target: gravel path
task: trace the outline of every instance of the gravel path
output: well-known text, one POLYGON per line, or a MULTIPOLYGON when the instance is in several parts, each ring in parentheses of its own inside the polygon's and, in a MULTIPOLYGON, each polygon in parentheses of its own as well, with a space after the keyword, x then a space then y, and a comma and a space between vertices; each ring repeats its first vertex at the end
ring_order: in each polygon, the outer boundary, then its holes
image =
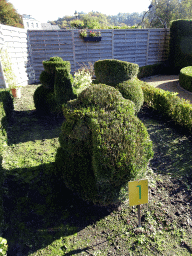
POLYGON ((141 80, 145 81, 153 86, 161 89, 166 90, 173 92, 178 92, 178 96, 185 99, 190 101, 191 104, 192 102, 192 93, 182 88, 179 84, 179 76, 177 75, 158 75, 154 76, 148 77, 141 79, 141 80))

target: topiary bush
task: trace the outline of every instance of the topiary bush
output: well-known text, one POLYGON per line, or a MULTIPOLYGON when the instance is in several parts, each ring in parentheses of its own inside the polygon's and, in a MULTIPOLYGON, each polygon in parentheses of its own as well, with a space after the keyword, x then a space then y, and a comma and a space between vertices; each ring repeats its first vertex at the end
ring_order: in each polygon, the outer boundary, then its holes
POLYGON ((55 98, 58 104, 68 103, 67 102, 67 101, 75 98, 76 97, 74 93, 73 93, 71 80, 70 77, 70 73, 69 73, 67 68, 62 68, 64 67, 58 68, 56 67, 55 75, 55 79, 54 88, 55 98))
POLYGON ((54 89, 54 81, 55 77, 51 74, 47 73, 46 71, 42 71, 40 75, 40 81, 41 83, 44 87, 53 91, 54 89))
POLYGON ((36 110, 39 115, 48 115, 52 114, 55 115, 59 115, 61 112, 62 114, 62 108, 56 101, 54 92, 47 88, 46 88, 42 85, 35 90, 33 97, 34 102, 36 110))
POLYGON ((42 84, 46 87, 50 89, 54 90, 54 86, 55 76, 56 68, 58 67, 62 67, 66 69, 70 75, 71 69, 70 62, 68 61, 62 61, 64 60, 60 57, 51 57, 49 60, 43 61, 44 71, 41 72, 40 76, 40 80, 41 84, 42 84))
POLYGON ((109 85, 115 85, 122 82, 137 76, 139 70, 139 66, 137 64, 131 63, 124 61, 117 60, 113 59, 109 59, 105 60, 100 60, 95 62, 94 65, 95 72, 97 83, 101 83, 109 85))
POLYGON ((67 101, 76 97, 73 93, 72 86, 72 77, 70 73, 71 68, 70 67, 70 62, 64 61, 59 57, 52 57, 47 61, 43 61, 43 65, 45 70, 41 72, 40 79, 42 85, 36 89, 33 97, 35 106, 37 111, 40 115, 50 114, 59 115, 62 111, 62 104, 67 102, 67 101))
POLYGON ((182 68, 180 71, 179 78, 179 82, 180 86, 187 90, 192 92, 192 66, 187 66, 189 67, 182 68))
POLYGON ((79 94, 78 98, 67 103, 63 109, 66 120, 62 126, 59 141, 61 146, 58 150, 56 156, 56 163, 59 173, 67 187, 79 195, 83 199, 103 206, 119 202, 121 189, 125 187, 130 179, 135 178, 141 171, 145 169, 149 160, 152 156, 152 143, 145 127, 141 121, 134 115, 134 103, 123 98, 119 91, 110 86, 97 84, 89 87, 79 94))
POLYGON ((180 70, 185 67, 190 66, 192 65, 192 50, 191 52, 192 46, 192 39, 191 41, 192 35, 192 20, 174 20, 176 21, 172 21, 170 28, 170 37, 169 50, 170 48, 169 55, 169 59, 170 65, 173 69, 176 74, 179 74, 180 70))
POLYGON ((138 113, 143 105, 144 101, 144 97, 142 88, 141 87, 141 82, 139 79, 135 78, 135 79, 128 80, 118 84, 116 87, 120 92, 125 99, 128 99, 135 103, 135 107, 136 113, 138 113))

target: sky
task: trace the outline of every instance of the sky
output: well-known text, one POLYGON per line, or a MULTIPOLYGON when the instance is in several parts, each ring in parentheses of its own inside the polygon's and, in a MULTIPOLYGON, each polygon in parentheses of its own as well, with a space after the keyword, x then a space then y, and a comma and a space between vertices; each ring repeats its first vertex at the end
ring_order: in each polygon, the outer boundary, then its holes
POLYGON ((147 11, 150 4, 151 0, 115 0, 117 1, 109 0, 67 0, 50 0, 52 1, 44 0, 9 0, 8 2, 12 3, 14 7, 20 15, 25 14, 30 15, 37 20, 45 24, 48 20, 51 21, 56 20, 66 15, 74 15, 75 11, 87 13, 93 11, 97 11, 104 14, 109 15, 116 15, 119 13, 131 13, 136 12, 140 13, 144 11, 147 11))

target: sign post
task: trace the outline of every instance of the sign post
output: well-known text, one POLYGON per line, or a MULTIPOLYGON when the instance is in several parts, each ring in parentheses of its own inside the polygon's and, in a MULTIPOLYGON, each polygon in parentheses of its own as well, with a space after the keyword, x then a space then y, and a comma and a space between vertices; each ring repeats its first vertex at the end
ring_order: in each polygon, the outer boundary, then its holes
POLYGON ((147 204, 148 202, 148 180, 142 180, 138 181, 131 181, 128 183, 129 189, 129 205, 132 206, 137 205, 138 207, 138 227, 141 227, 141 223, 140 206, 142 204, 147 204))

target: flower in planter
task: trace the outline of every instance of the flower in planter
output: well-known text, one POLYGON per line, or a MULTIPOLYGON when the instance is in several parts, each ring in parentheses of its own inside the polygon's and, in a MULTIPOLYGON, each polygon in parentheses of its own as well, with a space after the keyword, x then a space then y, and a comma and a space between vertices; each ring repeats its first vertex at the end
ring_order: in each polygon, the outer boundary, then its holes
POLYGON ((79 34, 81 38, 87 37, 87 33, 86 29, 81 29, 79 34))
POLYGON ((101 35, 100 31, 89 31, 89 36, 92 37, 100 37, 101 35))

